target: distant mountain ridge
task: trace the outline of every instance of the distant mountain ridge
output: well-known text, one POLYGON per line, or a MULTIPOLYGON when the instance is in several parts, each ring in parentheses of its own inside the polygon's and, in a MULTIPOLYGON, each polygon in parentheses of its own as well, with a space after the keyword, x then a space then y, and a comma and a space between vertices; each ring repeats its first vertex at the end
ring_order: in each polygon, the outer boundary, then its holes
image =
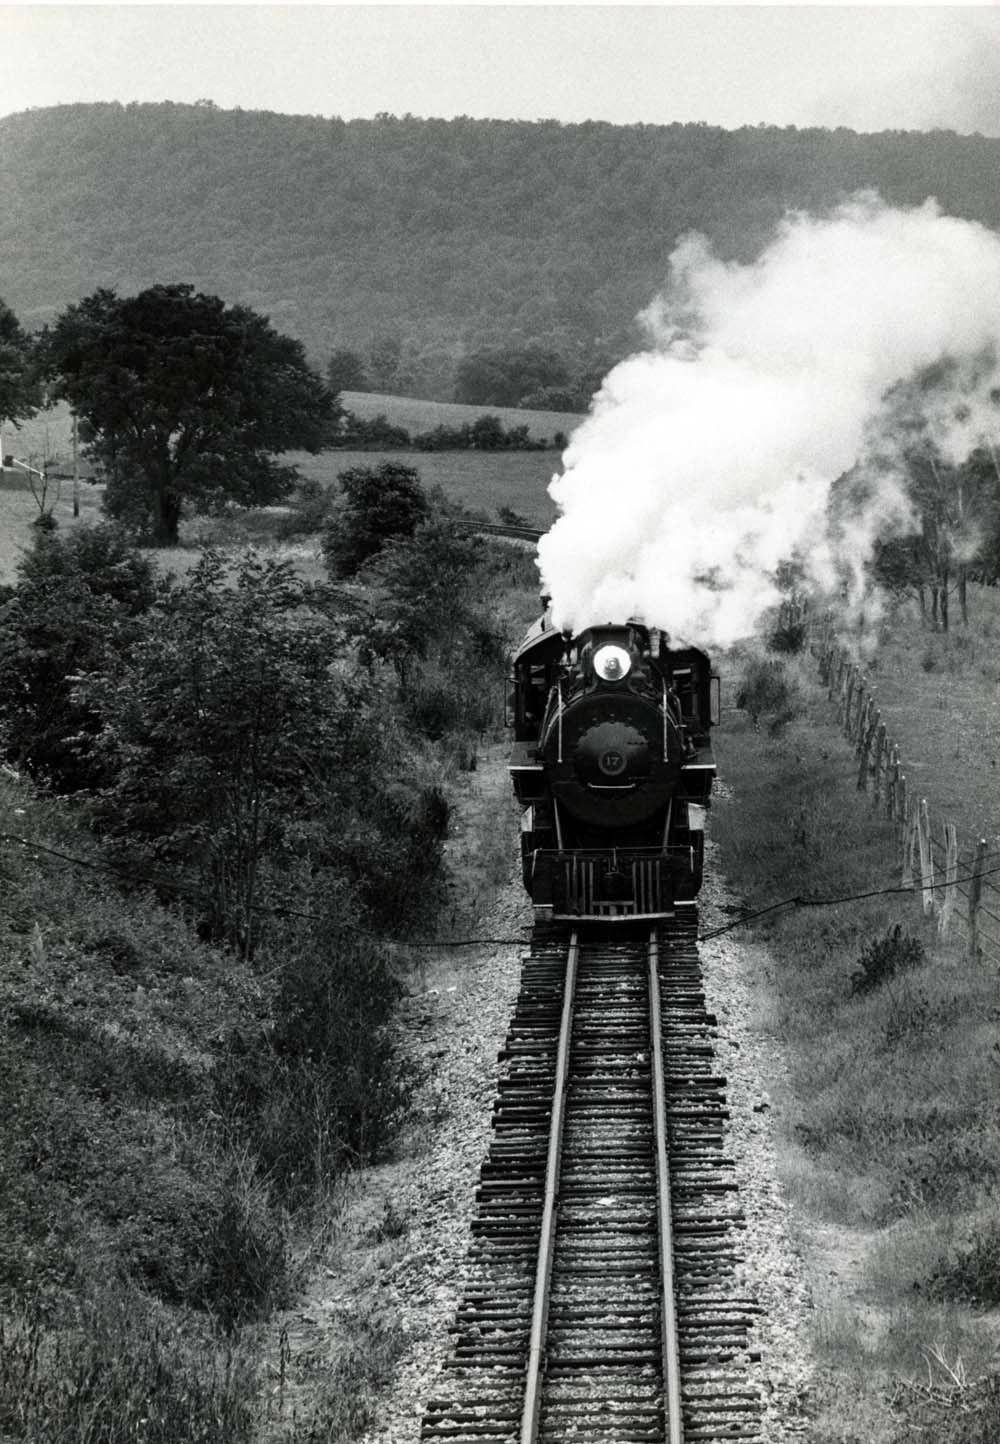
POLYGON ((349 121, 166 103, 70 105, 29 111, 0 120, 0 294, 29 328, 103 284, 126 294, 156 282, 181 280, 266 313, 278 329, 301 338, 318 366, 336 345, 359 346, 378 333, 398 336, 430 376, 444 373, 466 347, 536 341, 561 349, 621 351, 633 338, 632 319, 662 283, 676 238, 692 228, 706 232, 723 257, 747 259, 761 248, 787 207, 822 210, 859 188, 877 188, 890 203, 915 204, 934 194, 948 212, 1000 227, 1000 140, 942 132, 857 132, 764 127, 728 131, 704 125, 660 126, 399 118, 349 121))

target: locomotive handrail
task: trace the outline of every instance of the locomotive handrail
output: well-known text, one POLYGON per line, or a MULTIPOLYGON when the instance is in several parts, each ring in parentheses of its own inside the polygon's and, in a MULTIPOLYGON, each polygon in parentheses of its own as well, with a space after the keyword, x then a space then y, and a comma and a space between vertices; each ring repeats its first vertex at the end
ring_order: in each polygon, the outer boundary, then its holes
POLYGON ((558 755, 557 760, 559 764, 563 764, 563 707, 562 678, 558 678, 557 683, 558 711, 557 716, 558 740, 558 755))

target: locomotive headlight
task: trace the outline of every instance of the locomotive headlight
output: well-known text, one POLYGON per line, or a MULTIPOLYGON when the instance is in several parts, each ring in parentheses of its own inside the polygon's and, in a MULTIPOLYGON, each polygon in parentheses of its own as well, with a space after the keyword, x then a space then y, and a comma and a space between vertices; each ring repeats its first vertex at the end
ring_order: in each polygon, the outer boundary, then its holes
POLYGON ((617 645, 609 644, 599 648, 594 655, 594 669, 601 679, 608 682, 616 682, 626 677, 631 668, 631 657, 625 649, 617 645))

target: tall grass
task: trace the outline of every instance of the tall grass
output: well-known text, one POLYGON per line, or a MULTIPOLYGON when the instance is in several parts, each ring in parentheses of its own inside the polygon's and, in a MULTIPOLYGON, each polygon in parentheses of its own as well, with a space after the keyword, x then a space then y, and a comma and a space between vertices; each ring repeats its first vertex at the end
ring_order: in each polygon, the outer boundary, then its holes
POLYGON ((254 1437, 257 1391, 252 1362, 245 1354, 191 1325, 157 1312, 138 1292, 108 1285, 85 1300, 71 1317, 54 1329, 27 1305, 14 1306, 0 1320, 0 1437, 24 1444, 243 1444, 254 1437))

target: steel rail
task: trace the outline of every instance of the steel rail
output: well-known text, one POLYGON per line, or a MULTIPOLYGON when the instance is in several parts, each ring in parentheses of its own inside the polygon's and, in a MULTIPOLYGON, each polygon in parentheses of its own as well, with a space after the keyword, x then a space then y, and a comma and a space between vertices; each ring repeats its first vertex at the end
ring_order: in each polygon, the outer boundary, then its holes
POLYGON ((520 1439, 522 1444, 533 1444, 537 1437, 541 1399, 544 1352, 548 1321, 550 1284, 555 1240, 555 1219, 558 1200, 558 1191, 578 952, 578 936, 575 930, 571 936, 568 950, 548 1145, 545 1191, 534 1290, 534 1298, 520 1439))
POLYGON ((677 1313, 675 1295, 669 1167, 667 1161, 667 1133, 661 1011, 658 966, 658 940, 654 929, 649 936, 648 969, 652 1093, 656 1168, 657 1214, 662 1297, 661 1339, 664 1392, 664 1444, 683 1444, 683 1432, 677 1313))

